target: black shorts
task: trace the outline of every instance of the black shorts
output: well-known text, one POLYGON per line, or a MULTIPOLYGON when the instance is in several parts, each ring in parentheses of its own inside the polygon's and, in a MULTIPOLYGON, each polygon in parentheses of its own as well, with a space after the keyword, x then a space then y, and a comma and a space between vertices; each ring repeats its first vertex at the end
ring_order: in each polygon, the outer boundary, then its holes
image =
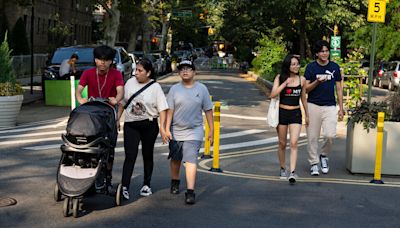
POLYGON ((298 124, 302 124, 302 115, 301 110, 300 108, 292 110, 282 109, 284 108, 279 108, 279 124, 281 125, 298 124))

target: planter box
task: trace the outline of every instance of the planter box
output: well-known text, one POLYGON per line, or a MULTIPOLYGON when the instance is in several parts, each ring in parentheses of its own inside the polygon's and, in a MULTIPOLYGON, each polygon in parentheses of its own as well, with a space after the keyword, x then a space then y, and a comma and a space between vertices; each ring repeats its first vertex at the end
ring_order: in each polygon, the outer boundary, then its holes
MULTIPOLYGON (((377 130, 372 128, 368 134, 366 130, 363 129, 362 123, 355 124, 354 129, 352 123, 349 123, 347 127, 346 156, 346 168, 353 173, 363 173, 372 174, 374 173, 376 152, 377 130)), ((393 175, 400 175, 400 151, 399 147, 400 143, 400 122, 384 122, 384 132, 382 154, 382 174, 393 175)))
POLYGON ((23 95, 17 95, 15 96, 0 96, 0 128, 3 127, 12 127, 16 125, 16 120, 21 108, 22 103, 23 99, 23 95))
MULTIPOLYGON (((45 85, 45 104, 47 105, 62 106, 71 106, 71 87, 70 80, 46 80, 44 81, 45 85)), ((82 97, 87 98, 87 88, 86 86, 82 93, 82 97)), ((75 90, 76 90, 79 83, 79 80, 75 80, 75 90)), ((76 106, 79 106, 79 104, 76 100, 76 106)))

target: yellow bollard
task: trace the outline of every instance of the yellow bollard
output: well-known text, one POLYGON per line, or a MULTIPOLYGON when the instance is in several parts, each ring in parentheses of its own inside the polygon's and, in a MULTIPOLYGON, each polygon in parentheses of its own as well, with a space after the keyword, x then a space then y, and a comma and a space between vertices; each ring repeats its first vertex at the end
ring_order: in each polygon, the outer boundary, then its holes
POLYGON ((222 171, 219 166, 219 154, 220 134, 220 109, 221 103, 219 102, 215 102, 214 115, 214 134, 213 153, 213 160, 212 167, 210 170, 210 171, 215 172, 222 172, 222 171))
POLYGON ((381 180, 382 160, 382 150, 383 144, 384 124, 384 116, 385 116, 384 112, 380 112, 378 113, 377 130, 377 134, 376 151, 375 166, 374 175, 374 179, 369 182, 372 183, 379 184, 383 184, 385 183, 381 180))
MULTIPOLYGON (((205 121, 205 131, 204 136, 205 134, 204 148, 204 152, 202 156, 200 157, 203 158, 207 159, 213 157, 210 154, 210 149, 211 145, 209 139, 208 140, 208 136, 210 129, 206 118, 205 121)), ((210 96, 211 101, 212 100, 212 96, 210 96)))

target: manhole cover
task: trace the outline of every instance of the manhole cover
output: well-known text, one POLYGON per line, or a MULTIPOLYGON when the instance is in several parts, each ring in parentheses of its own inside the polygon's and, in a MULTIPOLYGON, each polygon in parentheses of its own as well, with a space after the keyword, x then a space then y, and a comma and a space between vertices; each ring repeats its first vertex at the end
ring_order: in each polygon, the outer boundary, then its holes
POLYGON ((15 199, 7 197, 0 197, 0 207, 4 207, 14 205, 18 202, 15 199))

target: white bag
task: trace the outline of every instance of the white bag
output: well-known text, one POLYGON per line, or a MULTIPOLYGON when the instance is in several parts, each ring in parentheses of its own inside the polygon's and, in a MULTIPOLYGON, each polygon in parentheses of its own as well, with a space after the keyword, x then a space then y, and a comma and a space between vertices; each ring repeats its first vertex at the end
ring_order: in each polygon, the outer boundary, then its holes
POLYGON ((272 98, 270 103, 267 115, 267 124, 271 126, 272 127, 277 127, 279 123, 279 98, 272 98))

